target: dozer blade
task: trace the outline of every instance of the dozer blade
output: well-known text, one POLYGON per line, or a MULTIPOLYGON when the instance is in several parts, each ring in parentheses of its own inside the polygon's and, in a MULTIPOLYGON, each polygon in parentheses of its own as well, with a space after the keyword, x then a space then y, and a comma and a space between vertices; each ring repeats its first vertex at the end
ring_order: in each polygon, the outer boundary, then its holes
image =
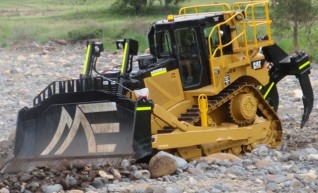
POLYGON ((146 115, 138 113, 136 109, 145 104, 149 106, 148 102, 133 101, 123 96, 101 91, 84 91, 86 92, 69 93, 54 95, 39 105, 29 109, 25 108, 21 109, 18 114, 18 118, 14 153, 15 157, 6 167, 3 172, 13 172, 30 170, 38 165, 53 165, 64 159, 72 160, 81 159, 90 160, 87 162, 102 162, 104 157, 109 161, 130 157, 136 153, 142 156, 148 152, 142 152, 143 148, 150 148, 150 133, 142 132, 144 130, 149 130, 151 107, 146 115), (142 126, 141 120, 142 116, 149 119, 144 121, 143 126, 140 130, 142 134, 135 134, 135 128, 142 126), (143 147, 137 147, 141 140, 143 147), (136 148, 138 152, 132 150, 136 148))

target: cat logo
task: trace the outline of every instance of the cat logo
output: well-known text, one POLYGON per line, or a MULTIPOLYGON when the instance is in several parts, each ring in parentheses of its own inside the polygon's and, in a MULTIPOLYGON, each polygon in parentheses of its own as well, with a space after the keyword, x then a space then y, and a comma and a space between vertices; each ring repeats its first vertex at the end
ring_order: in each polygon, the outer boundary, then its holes
POLYGON ((260 61, 253 61, 252 64, 252 69, 257 70, 262 69, 263 65, 261 64, 263 64, 262 60, 258 60, 260 61))
POLYGON ((112 152, 116 149, 116 144, 97 144, 95 135, 106 133, 119 133, 120 130, 119 123, 114 121, 113 123, 99 123, 93 124, 88 121, 88 118, 85 114, 99 113, 104 112, 117 111, 116 103, 112 102, 105 103, 81 104, 76 106, 75 114, 73 119, 63 106, 62 109, 60 118, 58 126, 56 130, 55 134, 46 148, 40 155, 47 155, 52 153, 56 155, 61 155, 69 147, 76 135, 81 125, 82 129, 83 128, 88 145, 88 153, 101 153, 112 152), (66 137, 62 143, 59 142, 63 134, 68 127, 69 130, 66 137))
POLYGON ((219 21, 219 17, 213 17, 214 22, 218 22, 219 21))

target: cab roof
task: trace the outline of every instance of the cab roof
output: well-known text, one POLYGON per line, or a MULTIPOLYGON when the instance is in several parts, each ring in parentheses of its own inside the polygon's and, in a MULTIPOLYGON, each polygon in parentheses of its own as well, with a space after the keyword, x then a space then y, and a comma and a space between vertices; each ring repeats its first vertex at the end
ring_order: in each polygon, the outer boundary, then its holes
POLYGON ((234 11, 223 11, 221 12, 213 12, 197 13, 189 14, 173 15, 174 19, 173 21, 170 21, 167 19, 162 20, 155 22, 155 25, 166 24, 171 24, 183 22, 190 21, 203 21, 207 19, 212 19, 216 22, 221 20, 219 19, 224 17, 223 16, 227 13, 230 13, 234 11))

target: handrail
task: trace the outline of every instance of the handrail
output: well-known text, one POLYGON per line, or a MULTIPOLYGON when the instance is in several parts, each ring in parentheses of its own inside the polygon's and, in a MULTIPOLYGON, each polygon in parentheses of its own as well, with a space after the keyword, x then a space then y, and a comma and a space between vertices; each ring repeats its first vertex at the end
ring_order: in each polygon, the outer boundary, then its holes
POLYGON ((237 9, 241 9, 241 5, 245 5, 244 13, 245 15, 245 19, 248 20, 246 23, 248 26, 253 28, 253 32, 254 44, 256 45, 258 44, 257 35, 257 26, 263 25, 267 25, 267 29, 268 41, 272 41, 271 31, 270 27, 271 21, 269 17, 269 10, 268 5, 269 7, 269 2, 267 1, 255 1, 251 2, 239 2, 232 4, 232 10, 236 10, 236 8, 237 6, 237 9), (261 20, 257 20, 255 17, 255 6, 260 6, 258 5, 263 5, 264 7, 265 17, 261 20), (251 13, 251 20, 250 22, 248 17, 249 15, 249 10, 251 13))
POLYGON ((244 5, 256 4, 265 3, 269 1, 246 1, 244 2, 236 2, 232 4, 232 10, 237 10, 241 9, 241 6, 244 5), (234 8, 237 6, 237 9, 234 8))
POLYGON ((187 14, 187 10, 190 9, 194 9, 196 14, 200 13, 204 13, 203 12, 199 12, 199 8, 208 7, 221 7, 222 5, 222 11, 230 11, 231 9, 230 5, 226 3, 217 3, 213 4, 206 4, 193 6, 189 6, 180 8, 179 13, 179 15, 186 14, 187 14))
MULTIPOLYGON (((223 44, 221 40, 222 36, 221 37, 220 29, 221 25, 223 25, 235 19, 240 17, 243 18, 243 14, 239 12, 238 12, 225 21, 220 23, 219 23, 213 27, 208 37, 208 45, 209 53, 211 64, 211 68, 214 69, 214 59, 216 54, 219 49, 220 51, 220 56, 222 60, 222 65, 223 69, 225 67, 223 53, 223 48, 228 46, 241 37, 244 36, 245 48, 246 60, 250 60, 249 59, 246 36, 245 23, 243 23, 243 25, 242 32, 234 38, 232 38, 232 40, 224 45, 223 44), (217 28, 218 30, 218 34, 219 44, 212 54, 212 45, 211 41, 213 33, 217 28)), ((215 77, 212 72, 212 76, 214 87, 216 87, 216 84, 215 77)))

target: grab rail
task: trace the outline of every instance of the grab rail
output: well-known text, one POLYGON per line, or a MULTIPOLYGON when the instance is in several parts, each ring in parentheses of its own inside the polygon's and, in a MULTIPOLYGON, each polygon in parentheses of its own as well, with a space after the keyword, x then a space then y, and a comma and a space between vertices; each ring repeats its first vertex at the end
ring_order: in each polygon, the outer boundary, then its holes
POLYGON ((179 15, 186 14, 189 9, 193 9, 194 10, 196 14, 201 13, 206 13, 204 12, 199 12, 200 7, 201 8, 216 7, 222 7, 222 11, 230 11, 231 9, 230 5, 226 3, 216 3, 214 4, 206 4, 193 6, 189 6, 180 8, 179 13, 179 15))
MULTIPOLYGON (((249 57, 247 45, 246 34, 245 25, 243 21, 243 27, 241 30, 242 32, 235 37, 229 42, 225 44, 224 45, 222 41, 222 36, 220 32, 221 25, 227 24, 228 23, 233 20, 238 18, 239 17, 243 18, 243 14, 241 13, 236 13, 227 20, 218 24, 213 27, 208 37, 208 46, 210 58, 210 63, 213 70, 214 68, 214 62, 215 56, 218 51, 220 51, 220 56, 222 60, 222 67, 224 68, 225 66, 223 54, 223 48, 228 46, 238 39, 238 38, 242 37, 244 38, 245 48, 245 56, 246 54, 245 60, 249 61, 249 57), (213 52, 212 54, 212 38, 213 32, 217 29, 218 34, 219 44, 213 52)), ((216 87, 216 83, 214 74, 212 72, 212 77, 214 86, 216 87)))
POLYGON ((271 42, 272 40, 270 25, 271 25, 271 21, 269 17, 269 2, 267 1, 254 1, 252 2, 237 2, 233 4, 232 5, 232 10, 237 10, 242 8, 242 6, 245 6, 244 11, 245 18, 247 22, 246 23, 248 26, 253 28, 253 37, 254 45, 256 45, 256 47, 258 43, 257 36, 257 27, 261 26, 262 25, 266 25, 267 31, 268 41, 271 42), (255 7, 263 7, 264 9, 264 17, 260 18, 261 19, 256 19, 255 12, 255 7), (251 17, 251 18, 249 17, 250 15, 251 17))

